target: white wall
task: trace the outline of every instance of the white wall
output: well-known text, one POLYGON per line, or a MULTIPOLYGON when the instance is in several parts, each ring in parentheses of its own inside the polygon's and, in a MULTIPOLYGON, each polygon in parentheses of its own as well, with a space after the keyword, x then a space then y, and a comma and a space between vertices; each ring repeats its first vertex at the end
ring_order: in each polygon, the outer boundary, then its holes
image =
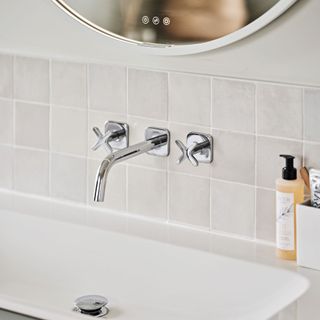
POLYGON ((0 0, 0 51, 42 56, 58 56, 80 60, 124 63, 133 66, 201 73, 251 79, 257 79, 320 86, 320 43, 319 39, 320 21, 319 17, 320 7, 320 0, 301 0, 283 16, 269 26, 252 36, 235 44, 208 53, 191 56, 177 57, 168 57, 146 56, 137 50, 133 51, 123 44, 118 43, 83 26, 64 13, 51 0, 0 0))

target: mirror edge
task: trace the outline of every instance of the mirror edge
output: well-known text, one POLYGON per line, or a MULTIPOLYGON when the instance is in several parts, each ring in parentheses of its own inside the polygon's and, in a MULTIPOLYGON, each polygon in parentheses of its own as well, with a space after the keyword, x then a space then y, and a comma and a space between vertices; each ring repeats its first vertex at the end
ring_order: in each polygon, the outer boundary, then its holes
POLYGON ((202 43, 183 45, 159 44, 135 41, 121 36, 106 30, 102 28, 80 15, 62 0, 50 0, 66 13, 82 24, 99 33, 112 39, 121 41, 132 48, 139 48, 139 51, 149 54, 168 56, 187 55, 200 53, 209 51, 226 46, 245 38, 265 27, 284 13, 299 0, 281 0, 270 9, 258 18, 242 28, 234 32, 220 38, 202 43))

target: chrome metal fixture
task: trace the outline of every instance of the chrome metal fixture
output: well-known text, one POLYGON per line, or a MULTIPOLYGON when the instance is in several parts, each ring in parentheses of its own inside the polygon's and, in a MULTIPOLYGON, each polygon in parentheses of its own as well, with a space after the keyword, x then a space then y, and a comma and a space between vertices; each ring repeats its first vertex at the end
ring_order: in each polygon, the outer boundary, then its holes
POLYGON ((92 150, 96 151, 98 148, 103 147, 108 153, 112 153, 115 150, 120 150, 128 147, 129 143, 129 128, 127 124, 113 121, 109 121, 105 123, 104 134, 100 131, 100 129, 94 126, 93 130, 96 135, 98 139, 96 143, 92 146, 92 150))
POLYGON ((186 159, 190 161, 193 166, 197 167, 201 163, 211 163, 213 160, 213 139, 211 135, 202 133, 194 132, 190 132, 187 136, 186 146, 180 140, 176 140, 175 142, 181 151, 182 153, 177 161, 178 165, 186 159))
POLYGON ((108 303, 108 299, 102 296, 96 295, 86 295, 88 296, 83 296, 76 299, 74 303, 75 306, 73 310, 80 313, 96 317, 102 317, 108 314, 109 310, 106 306, 108 303))
POLYGON ((170 133, 167 129, 163 129, 159 128, 150 127, 145 130, 145 141, 126 148, 112 153, 107 156, 102 162, 98 170, 96 177, 94 195, 94 201, 99 202, 105 201, 104 200, 106 183, 109 171, 116 164, 145 153, 156 156, 165 157, 169 155, 170 149, 170 133))

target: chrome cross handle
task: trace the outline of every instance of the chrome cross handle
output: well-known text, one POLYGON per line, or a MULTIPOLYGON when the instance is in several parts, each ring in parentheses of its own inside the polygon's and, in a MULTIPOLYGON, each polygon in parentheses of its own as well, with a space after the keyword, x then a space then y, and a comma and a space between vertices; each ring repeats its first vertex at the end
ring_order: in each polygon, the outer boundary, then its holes
POLYGON ((178 164, 182 163, 186 158, 190 161, 193 166, 197 167, 201 163, 211 163, 213 160, 213 139, 211 135, 196 132, 192 132, 187 135, 187 142, 185 146, 180 140, 176 140, 175 142, 181 151, 181 155, 177 161, 178 164))
POLYGON ((103 134, 98 127, 94 127, 93 130, 98 139, 96 143, 90 148, 94 151, 102 147, 106 150, 108 154, 112 153, 115 150, 120 150, 128 147, 128 139, 129 135, 128 130, 128 125, 124 123, 117 122, 111 121, 105 122, 105 129, 103 134))

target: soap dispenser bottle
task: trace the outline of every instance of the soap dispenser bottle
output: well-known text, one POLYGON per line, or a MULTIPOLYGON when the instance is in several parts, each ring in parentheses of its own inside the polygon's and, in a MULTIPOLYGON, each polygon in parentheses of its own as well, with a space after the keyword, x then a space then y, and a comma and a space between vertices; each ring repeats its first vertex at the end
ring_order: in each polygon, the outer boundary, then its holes
POLYGON ((276 235, 277 257, 288 260, 296 260, 296 204, 304 202, 304 185, 303 180, 297 177, 297 171, 294 165, 294 161, 295 157, 290 155, 280 155, 280 157, 284 158, 286 162, 285 166, 282 170, 282 178, 276 180, 276 235))

